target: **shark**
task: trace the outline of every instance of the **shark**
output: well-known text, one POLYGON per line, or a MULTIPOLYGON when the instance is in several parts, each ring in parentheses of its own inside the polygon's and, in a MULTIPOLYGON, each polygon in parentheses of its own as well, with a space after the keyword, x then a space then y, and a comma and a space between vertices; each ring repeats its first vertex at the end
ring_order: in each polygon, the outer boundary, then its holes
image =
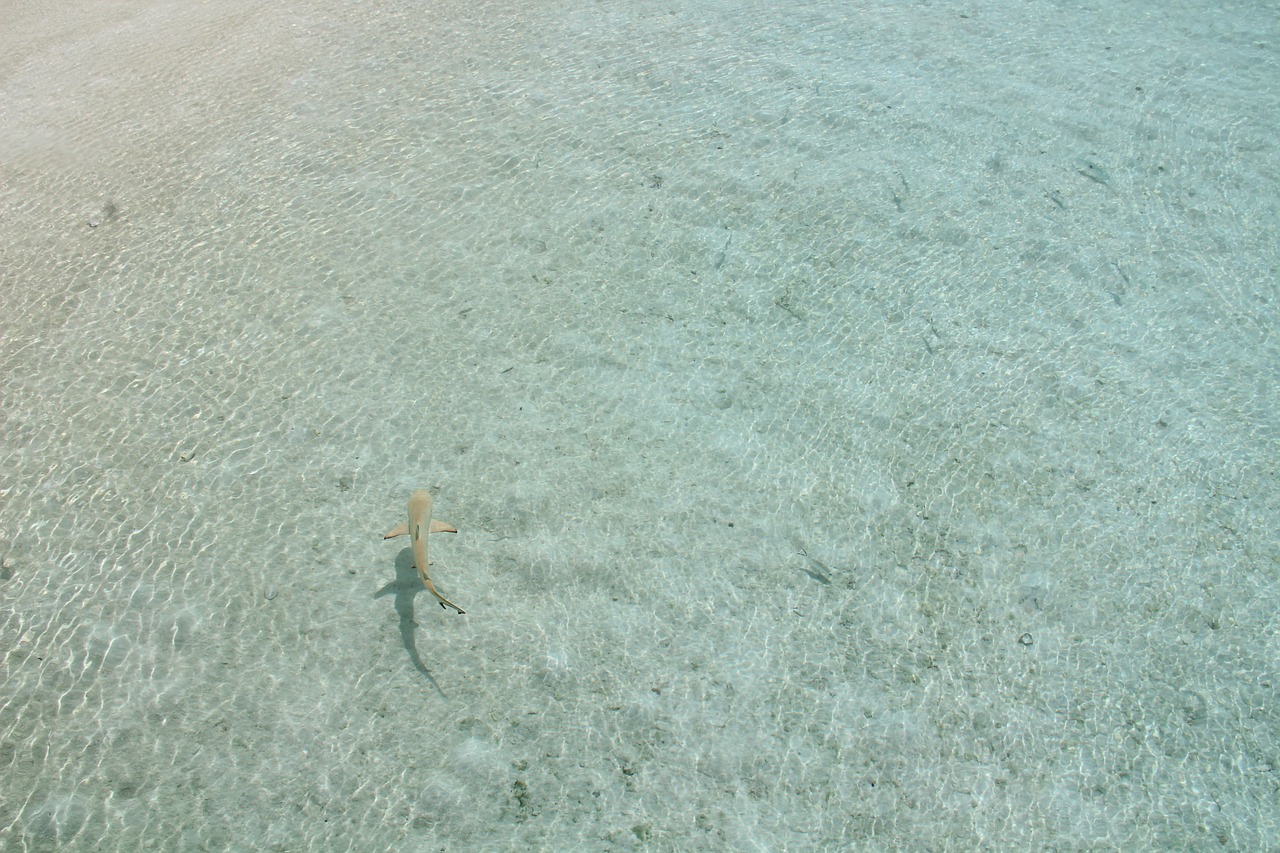
POLYGON ((431 518, 432 506, 432 497, 428 491, 419 489, 410 494, 407 507, 407 522, 396 526, 384 536, 384 540, 406 535, 410 536, 414 565, 423 584, 430 593, 439 601, 442 608, 451 608, 461 615, 466 612, 438 593, 429 575, 427 549, 428 533, 448 532, 456 533, 457 529, 451 525, 431 518))

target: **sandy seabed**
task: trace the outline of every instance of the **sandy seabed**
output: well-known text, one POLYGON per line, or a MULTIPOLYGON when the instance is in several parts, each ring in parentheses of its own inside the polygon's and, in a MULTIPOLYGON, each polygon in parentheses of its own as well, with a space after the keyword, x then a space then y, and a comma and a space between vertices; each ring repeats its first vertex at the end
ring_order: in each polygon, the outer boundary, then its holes
POLYGON ((3 850, 690 850, 1277 849, 1280 512, 1279 134, 1280 20, 1272 4, 771 2, 113 3, 58 10, 25 0, 7 5, 0 43, 0 842, 3 850), (420 585, 404 540, 384 541, 414 487, 432 490, 437 515, 460 530, 432 537, 433 578, 466 615, 442 611, 420 585))

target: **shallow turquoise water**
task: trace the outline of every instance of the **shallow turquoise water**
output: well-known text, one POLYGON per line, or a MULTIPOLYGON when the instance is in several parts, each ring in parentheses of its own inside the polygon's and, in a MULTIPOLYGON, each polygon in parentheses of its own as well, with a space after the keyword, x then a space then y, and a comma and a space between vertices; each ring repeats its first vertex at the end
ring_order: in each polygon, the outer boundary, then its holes
POLYGON ((120 4, 79 21, 17 16, 0 91, 0 472, 0 845, 7 849, 694 850, 1268 847, 1280 845, 1274 812, 1277 549, 1276 22, 1259 3, 1226 10, 1184 5, 956 4, 579 3, 385 4, 201 10, 120 4), (432 537, 433 577, 466 614, 443 612, 419 587, 403 540, 382 541, 420 486, 459 533, 432 537))

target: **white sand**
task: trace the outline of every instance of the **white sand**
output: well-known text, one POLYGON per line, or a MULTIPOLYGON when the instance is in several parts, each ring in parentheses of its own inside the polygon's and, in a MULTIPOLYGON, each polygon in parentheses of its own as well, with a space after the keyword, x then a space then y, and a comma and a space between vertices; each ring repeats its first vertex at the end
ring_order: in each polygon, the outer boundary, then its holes
POLYGON ((413 850, 1264 849, 1276 847, 1278 484, 1277 19, 1260 4, 951 4, 626 2, 202 4, 198 3, 5 4, 0 57, 0 850, 413 850), (442 612, 419 588, 404 545, 382 542, 413 487, 432 488, 437 514, 461 531, 432 541, 433 577, 467 615, 442 612))

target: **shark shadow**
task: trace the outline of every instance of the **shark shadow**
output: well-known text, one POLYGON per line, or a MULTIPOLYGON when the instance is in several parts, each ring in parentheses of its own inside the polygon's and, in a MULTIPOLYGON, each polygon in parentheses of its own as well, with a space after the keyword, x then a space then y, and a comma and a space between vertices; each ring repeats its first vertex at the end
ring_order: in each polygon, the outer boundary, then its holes
POLYGON ((411 549, 405 549, 398 555, 395 566, 396 578, 373 595, 376 600, 394 594, 394 606, 399 618, 399 626, 402 642, 415 668, 422 673, 441 696, 446 696, 429 670, 425 667, 416 648, 415 635, 414 599, 417 594, 426 590, 415 567, 411 549))

